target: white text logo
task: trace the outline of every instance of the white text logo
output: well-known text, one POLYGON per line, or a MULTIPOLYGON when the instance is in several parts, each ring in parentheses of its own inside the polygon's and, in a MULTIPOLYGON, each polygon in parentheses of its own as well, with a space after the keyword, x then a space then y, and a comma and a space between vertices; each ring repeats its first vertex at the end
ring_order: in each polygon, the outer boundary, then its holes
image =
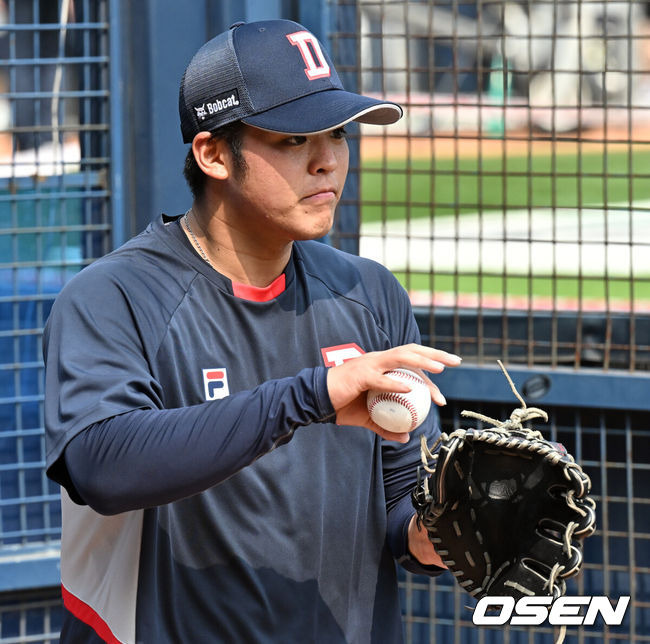
POLYGON ((606 596, 577 596, 573 597, 563 596, 554 600, 551 596, 541 596, 523 597, 518 600, 508 596, 486 596, 478 601, 473 614, 473 623, 477 625, 539 625, 546 621, 552 626, 573 625, 593 625, 600 614, 605 625, 616 626, 622 624, 631 596, 620 596, 614 606, 606 596))
POLYGON ((210 116, 229 110, 240 105, 238 93, 236 89, 235 89, 215 97, 210 101, 199 106, 194 107, 198 121, 203 121, 210 116))

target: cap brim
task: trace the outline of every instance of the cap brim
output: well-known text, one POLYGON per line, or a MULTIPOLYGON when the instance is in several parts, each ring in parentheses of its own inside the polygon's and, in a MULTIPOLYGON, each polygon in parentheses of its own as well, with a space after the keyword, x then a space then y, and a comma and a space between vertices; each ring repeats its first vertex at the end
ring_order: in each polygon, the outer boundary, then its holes
POLYGON ((341 127, 352 121, 380 125, 388 125, 394 123, 402 117, 404 110, 397 104, 341 90, 335 89, 310 94, 252 116, 243 118, 244 123, 266 130, 290 134, 316 134, 341 127))

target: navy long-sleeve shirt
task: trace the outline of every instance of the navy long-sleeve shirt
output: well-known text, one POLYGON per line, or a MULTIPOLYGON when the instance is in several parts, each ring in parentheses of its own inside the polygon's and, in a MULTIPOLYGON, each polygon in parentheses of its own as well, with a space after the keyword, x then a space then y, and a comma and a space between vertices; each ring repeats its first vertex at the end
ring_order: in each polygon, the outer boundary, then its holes
MULTIPOLYGON (((233 284, 196 256, 176 221, 158 221, 125 246, 82 271, 63 291, 55 304, 45 332, 48 474, 67 488, 63 498, 62 584, 70 617, 101 634, 105 627, 118 641, 197 641, 208 632, 212 641, 310 641, 317 630, 322 641, 398 642, 402 634, 394 564, 406 552, 406 528, 413 513, 409 498, 420 454, 417 434, 407 445, 384 441, 367 429, 336 426, 326 387, 326 368, 357 355, 420 340, 405 291, 383 267, 314 242, 297 242, 283 276, 273 289, 242 298, 233 284)), ((417 431, 435 439, 438 418, 434 411, 417 431)))

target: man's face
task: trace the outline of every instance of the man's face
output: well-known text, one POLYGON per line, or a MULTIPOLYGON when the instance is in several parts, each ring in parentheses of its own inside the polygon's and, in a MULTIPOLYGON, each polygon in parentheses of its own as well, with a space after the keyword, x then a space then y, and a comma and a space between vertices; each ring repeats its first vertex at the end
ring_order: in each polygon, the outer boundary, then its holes
POLYGON ((269 132, 246 126, 243 133, 242 154, 247 166, 246 172, 228 183, 228 204, 235 208, 238 225, 244 227, 248 233, 272 243, 284 243, 294 240, 314 239, 325 235, 332 226, 335 208, 340 198, 348 170, 349 154, 344 131, 340 129, 316 135, 294 136, 269 132))

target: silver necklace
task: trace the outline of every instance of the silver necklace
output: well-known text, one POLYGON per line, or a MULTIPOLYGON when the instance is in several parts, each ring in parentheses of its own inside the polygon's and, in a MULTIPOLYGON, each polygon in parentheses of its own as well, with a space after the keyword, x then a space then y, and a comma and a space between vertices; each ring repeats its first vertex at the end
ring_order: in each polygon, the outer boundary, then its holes
POLYGON ((199 242, 192 229, 189 222, 189 213, 193 212, 191 207, 184 215, 184 219, 186 227, 200 255, 205 262, 211 267, 213 266, 210 261, 202 247, 199 242))

